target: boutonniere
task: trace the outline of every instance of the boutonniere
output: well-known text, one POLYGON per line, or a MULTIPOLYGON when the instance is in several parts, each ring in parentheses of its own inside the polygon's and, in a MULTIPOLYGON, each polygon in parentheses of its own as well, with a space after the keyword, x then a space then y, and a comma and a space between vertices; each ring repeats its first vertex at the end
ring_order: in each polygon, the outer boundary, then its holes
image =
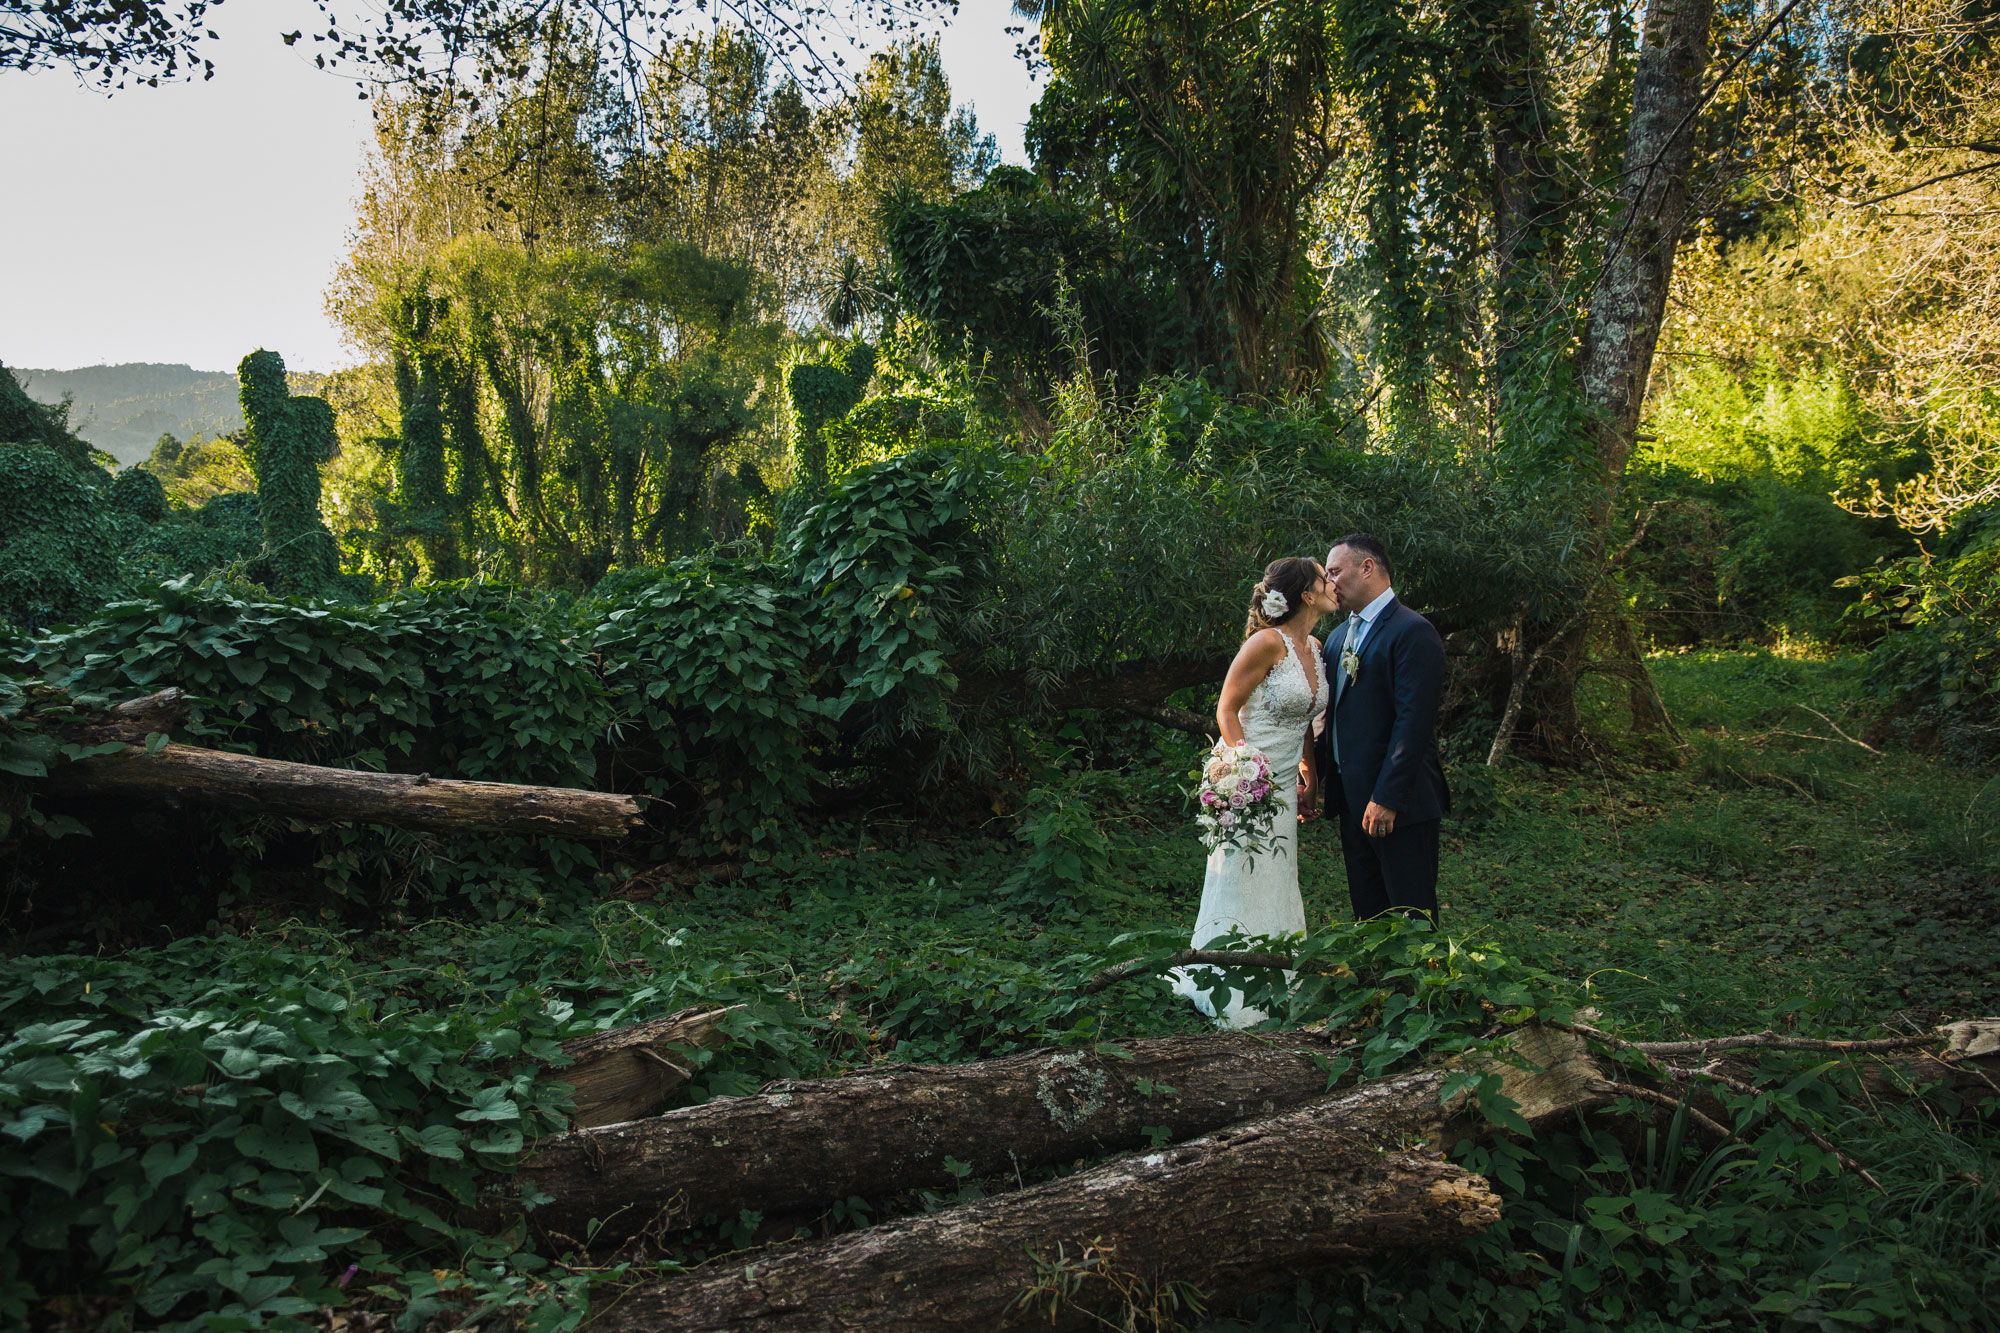
POLYGON ((1360 662, 1357 651, 1351 648, 1343 650, 1340 659, 1340 668, 1351 685, 1358 677, 1360 662))

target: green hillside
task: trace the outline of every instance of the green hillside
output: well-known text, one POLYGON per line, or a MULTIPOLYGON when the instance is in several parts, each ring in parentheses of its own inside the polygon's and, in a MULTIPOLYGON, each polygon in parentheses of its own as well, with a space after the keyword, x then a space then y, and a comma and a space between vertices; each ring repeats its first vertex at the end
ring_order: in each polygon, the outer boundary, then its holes
POLYGON ((32 398, 44 403, 59 403, 65 394, 72 395, 71 426, 79 436, 125 465, 146 458, 163 432, 185 440, 196 431, 212 437, 241 429, 244 423, 238 400, 238 380, 234 371, 200 371, 183 364, 129 363, 62 370, 16 368, 14 373, 32 398))

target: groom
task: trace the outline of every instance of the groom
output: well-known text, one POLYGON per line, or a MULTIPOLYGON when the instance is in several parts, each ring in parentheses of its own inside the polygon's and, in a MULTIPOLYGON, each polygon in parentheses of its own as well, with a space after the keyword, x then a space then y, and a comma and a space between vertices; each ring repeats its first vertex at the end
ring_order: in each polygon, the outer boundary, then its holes
POLYGON ((1423 915, 1436 925, 1440 817, 1451 807, 1434 732, 1444 673, 1443 641, 1428 621, 1395 598, 1386 550, 1378 538, 1357 532, 1336 541, 1325 564, 1339 607, 1351 615, 1326 636, 1323 654, 1335 697, 1316 745, 1316 761, 1326 783, 1326 812, 1338 820, 1352 907, 1358 921, 1392 910, 1423 915))

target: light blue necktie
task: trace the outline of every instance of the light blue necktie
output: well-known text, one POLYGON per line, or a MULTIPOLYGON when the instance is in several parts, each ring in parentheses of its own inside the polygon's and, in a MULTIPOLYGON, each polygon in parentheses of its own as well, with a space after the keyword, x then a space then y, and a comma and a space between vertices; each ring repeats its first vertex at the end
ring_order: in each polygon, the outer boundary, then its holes
MULTIPOLYGON (((1361 631, 1366 624, 1359 612, 1352 614, 1348 623, 1340 655, 1336 660, 1335 679, 1335 704, 1337 705, 1348 680, 1347 672, 1342 664, 1350 651, 1355 651, 1361 631)), ((1332 733, 1332 751, 1336 769, 1339 762, 1339 750, 1337 720, 1329 717, 1328 725, 1332 733)))

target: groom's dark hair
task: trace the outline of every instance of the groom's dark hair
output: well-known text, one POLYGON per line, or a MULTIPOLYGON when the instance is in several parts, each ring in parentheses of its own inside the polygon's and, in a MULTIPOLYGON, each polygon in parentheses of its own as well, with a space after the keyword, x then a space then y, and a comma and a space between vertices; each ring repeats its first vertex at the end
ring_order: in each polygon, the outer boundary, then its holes
POLYGON ((1330 550, 1345 546, 1373 559, 1386 576, 1391 575, 1392 571, 1386 548, 1380 539, 1371 534, 1363 533, 1351 533, 1337 539, 1332 543, 1330 550))

